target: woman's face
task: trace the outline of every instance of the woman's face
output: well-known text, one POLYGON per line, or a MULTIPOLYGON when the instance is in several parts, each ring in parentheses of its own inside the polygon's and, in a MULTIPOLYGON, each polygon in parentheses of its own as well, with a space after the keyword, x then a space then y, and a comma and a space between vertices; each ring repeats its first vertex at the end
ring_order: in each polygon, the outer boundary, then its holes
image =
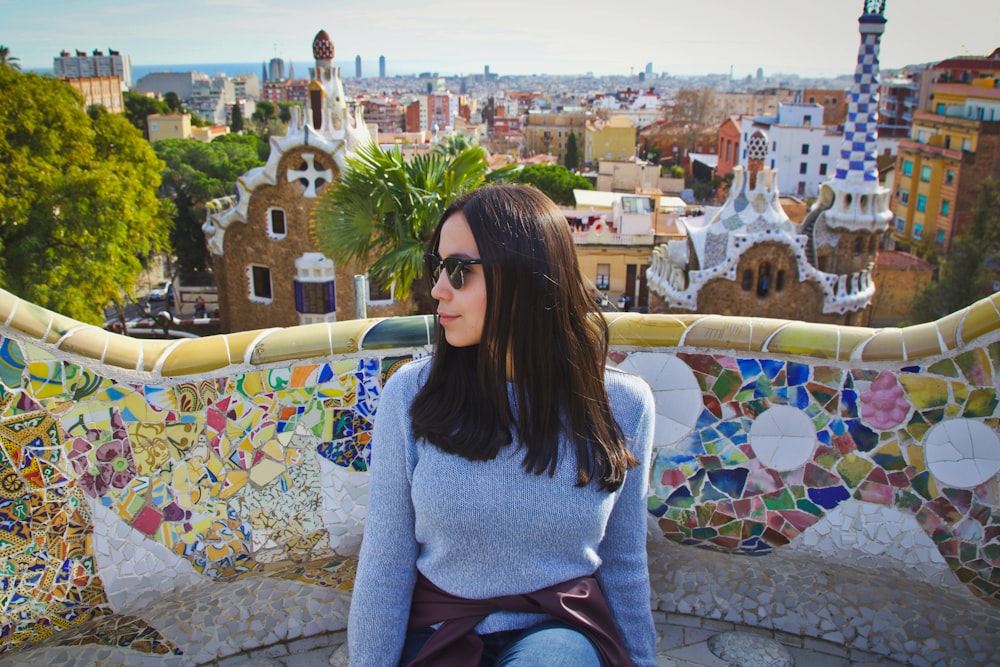
MULTIPOLYGON (((440 276, 431 289, 431 296, 438 301, 437 313, 439 322, 443 328, 447 342, 454 347, 464 347, 479 344, 483 331, 487 301, 485 278, 482 265, 470 265, 462 268, 464 284, 461 289, 455 289, 449 280, 446 271, 442 270, 440 276)), ((438 249, 439 258, 480 259, 479 250, 465 216, 459 211, 447 218, 441 227, 438 249)))

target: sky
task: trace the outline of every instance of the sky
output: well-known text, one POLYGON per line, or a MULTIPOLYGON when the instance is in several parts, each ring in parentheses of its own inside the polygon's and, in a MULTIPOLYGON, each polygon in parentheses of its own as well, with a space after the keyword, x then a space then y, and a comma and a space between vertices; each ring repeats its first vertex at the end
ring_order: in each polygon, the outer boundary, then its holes
MULTIPOLYGON (((496 74, 583 74, 608 75, 638 73, 651 61, 654 72, 684 75, 731 72, 739 78, 763 69, 765 75, 781 73, 818 77, 853 73, 859 41, 857 20, 864 6, 863 0, 714 0, 710 2, 679 2, 675 0, 505 0, 501 2, 438 0, 171 0, 0 0, 0 41, 25 69, 49 68, 60 51, 113 49, 130 56, 133 65, 260 62, 276 57, 297 62, 312 62, 311 45, 318 30, 325 29, 336 46, 335 62, 344 66, 343 76, 354 76, 354 56, 362 56, 364 76, 376 76, 379 55, 385 55, 389 75, 433 71, 442 74, 480 74, 486 64, 496 74)), ((881 46, 881 68, 890 69, 962 55, 987 55, 1000 45, 1000 3, 996 0, 887 0, 884 14, 888 22, 881 46)))

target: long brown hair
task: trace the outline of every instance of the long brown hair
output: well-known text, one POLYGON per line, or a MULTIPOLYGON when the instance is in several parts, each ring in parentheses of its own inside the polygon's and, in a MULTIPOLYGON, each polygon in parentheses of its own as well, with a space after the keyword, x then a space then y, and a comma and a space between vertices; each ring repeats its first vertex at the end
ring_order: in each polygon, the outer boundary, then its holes
POLYGON ((479 345, 457 348, 448 344, 439 325, 428 379, 411 404, 410 413, 414 434, 442 450, 473 460, 490 460, 516 435, 525 451, 523 464, 527 473, 553 475, 558 464, 560 435, 567 432, 576 454, 579 487, 596 478, 601 489, 613 491, 620 487, 627 469, 637 464, 611 411, 604 382, 604 367, 608 344, 608 330, 581 278, 574 246, 567 222, 558 207, 541 192, 529 186, 507 185, 481 188, 459 198, 443 213, 427 250, 437 252, 442 223, 458 211, 467 219, 483 262, 487 299, 483 334, 479 345), (508 393, 508 378, 513 381, 513 393, 508 393))

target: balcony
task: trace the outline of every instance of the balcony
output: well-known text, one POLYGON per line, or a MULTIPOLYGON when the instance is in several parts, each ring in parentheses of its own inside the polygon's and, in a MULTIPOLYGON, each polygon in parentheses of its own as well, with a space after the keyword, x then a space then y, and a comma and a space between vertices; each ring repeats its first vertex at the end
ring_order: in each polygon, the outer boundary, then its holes
MULTIPOLYGON (((423 316, 328 323, 178 341, 135 340, 67 319, 0 290, 1 509, 5 610, 1 651, 15 664, 201 665, 258 648, 343 631, 365 515, 368 456, 382 382, 398 365, 431 352, 432 319, 423 316)), ((929 664, 929 654, 984 667, 994 660, 1000 616, 995 526, 1000 525, 998 407, 1000 294, 936 322, 902 329, 867 329, 741 317, 609 314, 612 351, 609 362, 645 378, 655 393, 657 419, 648 504, 652 524, 649 552, 655 611, 691 627, 743 626, 808 644, 834 642, 844 656, 862 650, 903 663, 929 664)), ((861 274, 836 285, 845 296, 867 289, 861 274)))

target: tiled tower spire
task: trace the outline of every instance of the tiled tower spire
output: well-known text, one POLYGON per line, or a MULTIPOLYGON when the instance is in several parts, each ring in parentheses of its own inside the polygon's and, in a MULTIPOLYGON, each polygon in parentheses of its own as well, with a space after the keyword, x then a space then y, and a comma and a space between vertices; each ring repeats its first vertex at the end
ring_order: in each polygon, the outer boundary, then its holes
POLYGON ((858 19, 861 38, 854 81, 849 97, 848 112, 839 159, 836 168, 833 186, 838 187, 837 181, 860 181, 878 186, 878 171, 876 162, 879 91, 879 49, 881 36, 884 31, 886 20, 883 15, 885 0, 866 0, 863 15, 858 19))
POLYGON ((807 219, 811 219, 810 228, 820 215, 824 226, 836 230, 881 233, 892 220, 892 214, 888 207, 890 191, 880 184, 877 161, 877 149, 879 45, 886 21, 884 16, 885 0, 866 0, 863 14, 859 19, 859 29, 861 36, 854 81, 849 97, 848 110, 840 153, 833 178, 822 185, 819 199, 807 219))

